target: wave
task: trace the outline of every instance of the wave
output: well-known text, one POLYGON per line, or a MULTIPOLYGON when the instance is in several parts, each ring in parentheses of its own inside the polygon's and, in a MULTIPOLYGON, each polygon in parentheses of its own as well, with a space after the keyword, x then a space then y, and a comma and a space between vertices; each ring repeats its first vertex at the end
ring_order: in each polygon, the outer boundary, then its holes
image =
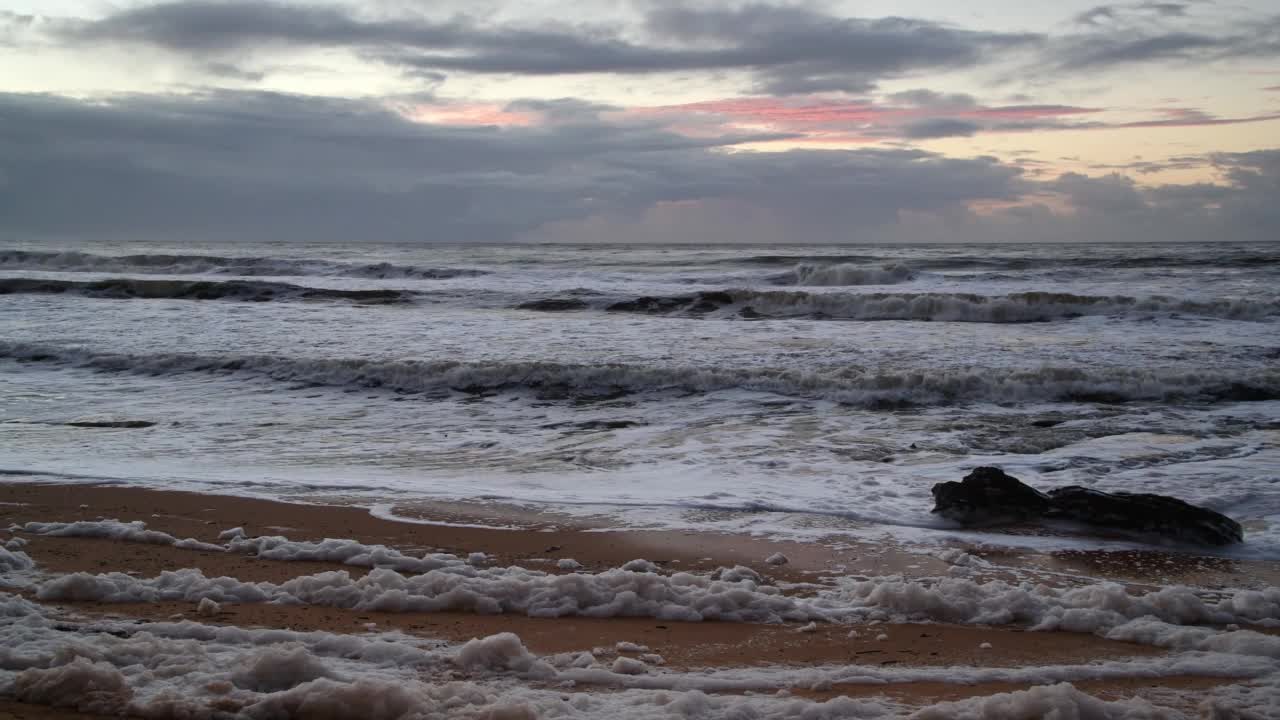
POLYGON ((325 276, 376 279, 442 279, 486 275, 487 271, 468 268, 433 268, 385 263, 347 263, 335 261, 296 259, 273 257, 252 257, 170 254, 142 254, 114 256, 77 252, 46 252, 15 250, 2 250, 0 254, 0 268, 68 272, 121 272, 151 274, 219 274, 247 276, 325 276))
POLYGON ((357 290, 308 287, 284 283, 239 280, 219 281, 153 280, 122 278, 93 281, 29 278, 0 278, 0 294, 69 294, 93 298, 124 299, 234 300, 238 301, 261 302, 280 300, 345 300, 364 303, 386 304, 411 302, 414 294, 407 291, 384 289, 367 289, 357 290))
POLYGON ((818 293, 796 290, 733 289, 722 291, 704 291, 686 295, 632 298, 599 305, 576 299, 550 298, 523 304, 522 309, 549 310, 602 309, 606 311, 702 318, 743 318, 748 319, 805 318, 819 320, 876 321, 880 320, 1009 323, 1041 322, 1085 316, 1145 316, 1177 314, 1259 322, 1280 314, 1280 302, 1242 299, 1191 300, 1160 296, 1145 297, 1081 295, 1049 292, 1029 292, 992 296, 963 293, 818 293))
POLYGON ((913 268, 900 264, 889 264, 871 267, 850 263, 824 264, 800 263, 788 274, 782 277, 779 284, 787 284, 803 286, 844 286, 897 284, 915 279, 917 275, 913 268))
POLYGON ((818 373, 757 367, 735 368, 530 362, 391 361, 359 359, 311 359, 261 355, 123 354, 94 352, 86 349, 0 341, 0 358, 29 362, 48 362, 98 370, 159 375, 191 373, 239 373, 297 385, 372 388, 442 397, 455 393, 477 395, 501 392, 530 392, 547 399, 603 399, 632 394, 669 392, 698 394, 722 391, 752 391, 806 399, 819 399, 874 409, 973 403, 1071 402, 1181 402, 1202 403, 1280 400, 1280 370, 1218 371, 1189 372, 1163 369, 1116 367, 1044 367, 1035 369, 969 368, 892 372, 852 367, 818 373))
POLYGON ((731 258, 719 261, 724 264, 741 264, 785 267, 808 264, 815 265, 880 265, 904 262, 919 270, 1022 270, 1046 268, 1114 269, 1163 268, 1265 268, 1280 265, 1280 249, 1233 254, 1195 255, 1141 255, 1119 256, 1103 254, 1099 256, 1039 256, 986 254, 982 255, 965 255, 951 254, 932 257, 923 254, 912 257, 865 255, 817 255, 801 254, 787 255, 773 254, 731 258))

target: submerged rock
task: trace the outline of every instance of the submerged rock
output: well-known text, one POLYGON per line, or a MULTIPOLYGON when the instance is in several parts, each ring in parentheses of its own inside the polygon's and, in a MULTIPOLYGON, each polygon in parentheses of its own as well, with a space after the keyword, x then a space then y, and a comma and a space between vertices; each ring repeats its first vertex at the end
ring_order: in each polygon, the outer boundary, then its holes
POLYGON ((1224 515, 1172 497, 1152 494, 1108 493, 1079 486, 1067 486, 1043 493, 994 467, 978 467, 960 482, 947 482, 934 485, 932 491, 935 502, 934 513, 968 526, 983 526, 1049 519, 1062 519, 1089 525, 1155 535, 1179 542, 1212 545, 1226 545, 1243 541, 1243 531, 1239 523, 1224 515))
POLYGON ((1239 523, 1220 513, 1172 497, 1153 494, 1119 493, 1107 493, 1079 486, 1068 486, 1048 491, 1051 502, 1051 517, 1104 527, 1155 534, 1182 542, 1212 545, 1226 545, 1243 541, 1243 531, 1239 523))
POLYGON ((935 501, 933 512, 965 525, 984 525, 1005 524, 1043 517, 1049 509, 1049 497, 995 467, 978 467, 959 482, 945 482, 934 485, 931 491, 935 501))

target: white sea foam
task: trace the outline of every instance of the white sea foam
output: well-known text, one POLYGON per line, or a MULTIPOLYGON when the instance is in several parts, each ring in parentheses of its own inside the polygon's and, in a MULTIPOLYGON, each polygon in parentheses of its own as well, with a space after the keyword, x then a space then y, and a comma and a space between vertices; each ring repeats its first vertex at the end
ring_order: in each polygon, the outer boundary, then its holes
POLYGON ((1280 315, 1280 302, 1239 298, 1210 300, 1167 297, 1097 296, 1057 292, 1027 292, 991 296, 963 293, 838 293, 740 289, 728 291, 734 303, 726 310, 735 310, 749 306, 754 312, 767 317, 815 316, 840 320, 905 320, 951 322, 1008 323, 1040 322, 1086 316, 1144 316, 1178 314, 1251 321, 1263 320, 1280 315))
POLYGON ((806 286, 840 286, 896 284, 914 279, 916 274, 910 267, 900 264, 890 264, 869 267, 850 263, 823 264, 819 263, 799 263, 793 268, 790 279, 792 284, 806 286))
POLYGON ((36 565, 27 553, 15 549, 11 550, 6 547, 0 547, 0 570, 8 572, 30 570, 36 565))
POLYGON ((40 584, 37 594, 40 599, 121 602, 187 601, 300 603, 364 610, 411 612, 465 610, 483 613, 519 613, 537 617, 583 616, 594 617, 639 616, 670 620, 815 621, 921 620, 984 624, 1024 624, 1034 629, 1095 633, 1123 639, 1145 639, 1159 646, 1274 654, 1274 644, 1252 632, 1212 637, 1181 633, 1155 625, 1239 624, 1280 625, 1280 589, 1240 590, 1214 601, 1187 587, 1172 587, 1136 596, 1111 583, 1064 589, 950 578, 924 582, 895 579, 849 580, 809 598, 782 595, 778 589, 735 574, 734 581, 684 573, 669 575, 620 569, 591 574, 554 575, 515 567, 478 570, 462 564, 407 577, 389 569, 376 569, 357 579, 342 571, 301 576, 279 584, 207 577, 197 569, 164 572, 156 578, 142 579, 119 573, 65 575, 40 584))
POLYGON ((61 522, 29 522, 15 528, 29 533, 57 537, 78 537, 99 538, 179 547, 185 549, 225 552, 226 547, 193 539, 179 539, 167 533, 146 529, 146 523, 141 521, 124 522, 112 520, 61 522))
POLYGON ((372 718, 434 717, 433 713, 482 717, 617 717, 626 720, 691 717, 829 718, 950 717, 996 718, 1049 716, 1115 718, 1180 717, 1141 701, 1104 702, 1064 684, 1072 681, 1168 677, 1195 674, 1231 679, 1262 678, 1258 684, 1227 687, 1206 699, 1223 712, 1265 703, 1275 661, 1209 652, 1076 665, 1011 668, 927 668, 855 665, 845 666, 738 668, 674 673, 645 660, 614 661, 614 669, 582 666, 585 654, 544 659, 531 654, 516 635, 505 633, 450 647, 396 634, 369 637, 200 625, 195 623, 54 622, 46 608, 12 596, 0 596, 0 644, 0 693, 28 701, 103 713, 182 718, 207 718, 234 706, 246 717, 343 716, 359 708, 361 716, 372 718), (849 684, 878 685, 891 682, 1026 683, 1051 685, 916 710, 882 700, 838 699, 822 703, 776 695, 714 697, 713 692, 777 692, 795 688, 849 684), (525 684, 531 680, 576 690, 540 690, 525 684), (451 668, 468 672, 466 679, 449 678, 451 668), (583 693, 595 686, 615 692, 583 693))

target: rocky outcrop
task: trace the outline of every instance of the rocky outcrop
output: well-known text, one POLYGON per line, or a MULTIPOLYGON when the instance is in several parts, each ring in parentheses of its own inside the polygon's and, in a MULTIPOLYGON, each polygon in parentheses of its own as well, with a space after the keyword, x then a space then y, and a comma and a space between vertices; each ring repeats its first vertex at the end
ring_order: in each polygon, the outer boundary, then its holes
POLYGON ((1079 486, 1067 486, 1043 493, 994 467, 979 467, 959 482, 938 483, 932 489, 935 505, 933 512, 967 526, 985 526, 1051 519, 1066 520, 1093 526, 1154 535, 1180 542, 1208 545, 1226 545, 1243 541, 1243 530, 1237 522, 1215 511, 1190 504, 1175 498, 1153 494, 1107 493, 1079 486))
POLYGON ((959 482, 937 483, 931 490, 936 503, 933 512, 965 525, 973 526, 1007 524, 1043 517, 1049 510, 1049 497, 995 467, 978 467, 959 482))
POLYGON ((1052 517, 1098 526, 1158 535, 1182 542, 1211 545, 1227 545, 1244 541, 1240 524, 1218 512, 1191 504, 1173 497, 1151 494, 1107 493, 1079 486, 1068 486, 1049 491, 1052 517))

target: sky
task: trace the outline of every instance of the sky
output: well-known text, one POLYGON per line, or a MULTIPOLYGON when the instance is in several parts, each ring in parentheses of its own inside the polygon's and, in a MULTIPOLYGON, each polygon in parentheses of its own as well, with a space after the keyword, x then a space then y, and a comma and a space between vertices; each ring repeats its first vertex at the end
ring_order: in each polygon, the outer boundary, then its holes
POLYGON ((0 242, 84 237, 183 241, 606 242, 726 243, 1280 241, 1280 8, 1273 0, 1139 0, 1135 2, 879 0, 810 2, 482 0, 291 0, 0 0, 0 242))

